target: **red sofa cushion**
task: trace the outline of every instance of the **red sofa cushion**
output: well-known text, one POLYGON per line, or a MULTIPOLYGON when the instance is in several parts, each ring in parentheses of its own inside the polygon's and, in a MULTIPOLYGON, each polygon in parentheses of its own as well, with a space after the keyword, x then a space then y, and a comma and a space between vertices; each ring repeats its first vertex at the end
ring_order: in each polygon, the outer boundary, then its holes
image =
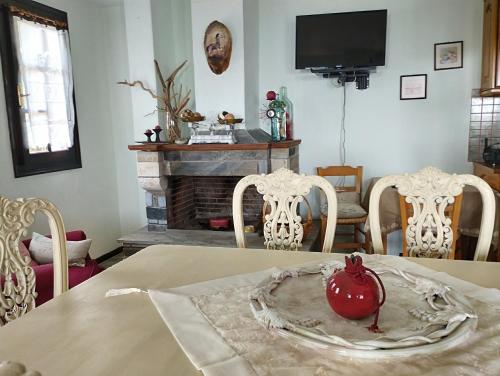
MULTIPOLYGON (((44 265, 39 265, 33 268, 36 276, 36 290, 38 295, 35 301, 37 306, 42 304, 53 298, 53 281, 54 279, 53 264, 46 264, 44 265)), ((95 260, 87 260, 85 267, 69 267, 68 272, 69 284, 69 288, 72 288, 101 272, 104 269, 99 266, 95 260)))
POLYGON ((19 245, 19 251, 22 258, 29 257, 31 261, 29 265, 32 267, 37 266, 38 264, 31 256, 31 255, 28 249, 24 243, 25 242, 20 242, 19 245))

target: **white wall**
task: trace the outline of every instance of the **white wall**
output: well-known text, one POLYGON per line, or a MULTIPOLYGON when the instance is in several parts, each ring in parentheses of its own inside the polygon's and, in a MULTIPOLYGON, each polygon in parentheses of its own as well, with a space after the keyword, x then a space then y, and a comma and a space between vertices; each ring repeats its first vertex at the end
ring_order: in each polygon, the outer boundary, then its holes
MULTIPOLYGON (((105 32, 99 7, 91 3, 77 0, 44 0, 42 2, 68 12, 75 83, 76 101, 83 169, 80 169, 15 179, 12 167, 3 84, 0 79, 0 194, 10 198, 35 196, 46 198, 55 203, 62 213, 67 229, 83 229, 94 240, 91 251, 92 256, 96 257, 117 247, 116 240, 120 235, 118 216, 117 183, 112 143, 113 135, 109 125, 111 108, 106 89, 107 75, 102 59, 106 54, 102 41, 102 36, 105 32)), ((44 232, 48 230, 47 226, 39 224, 34 229, 44 232)))
MULTIPOLYGON (((175 69, 187 59, 188 62, 183 70, 179 72, 176 78, 176 87, 179 89, 182 84, 184 94, 191 89, 191 100, 187 108, 195 108, 194 73, 191 19, 191 2, 188 0, 151 0, 151 8, 153 29, 154 47, 154 53, 155 57, 158 61, 164 75, 167 76, 175 69)), ((182 123, 180 124, 184 137, 188 137, 190 132, 186 125, 182 123)), ((160 115, 160 121, 164 122, 164 116, 160 115)), ((159 81, 156 87, 161 90, 159 81)))
MULTIPOLYGON (((154 53, 153 30, 151 8, 150 0, 124 0, 125 26, 126 43, 128 50, 128 63, 129 73, 127 78, 131 82, 138 80, 141 81, 148 87, 155 91, 156 85, 156 80, 154 64, 154 53)), ((144 131, 155 127, 158 123, 158 114, 149 115, 156 109, 156 101, 151 95, 136 86, 135 88, 129 88, 132 98, 132 108, 134 128, 134 135, 137 141, 144 139, 144 131)))
MULTIPOLYGON (((103 57, 106 69, 106 92, 110 106, 110 124, 112 131, 111 139, 115 162, 116 182, 116 195, 118 202, 119 218, 115 219, 120 224, 120 236, 136 230, 146 223, 144 199, 144 191, 138 186, 136 168, 136 153, 129 151, 126 146, 135 142, 134 119, 132 104, 132 95, 145 95, 146 106, 154 102, 148 101, 148 96, 136 89, 132 89, 116 83, 125 79, 131 80, 129 66, 129 50, 126 35, 125 10, 122 3, 102 7, 102 15, 105 20, 106 30, 102 37, 107 52, 103 57)), ((144 116, 137 107, 135 112, 139 112, 138 121, 142 123, 144 116)), ((138 128, 142 128, 140 123, 138 128)))
POLYGON ((245 85, 245 121, 247 129, 259 128, 259 113, 261 105, 261 100, 263 96, 260 92, 259 83, 259 28, 259 2, 254 0, 243 0, 244 24, 244 47, 245 75, 244 79, 245 85))
POLYGON ((482 0, 360 0, 356 1, 348 0, 260 0, 260 93, 287 85, 289 95, 295 106, 295 137, 302 139, 300 163, 302 172, 313 173, 316 166, 339 164, 339 137, 341 118, 342 88, 336 88, 334 81, 317 77, 306 71, 297 71, 294 67, 295 41, 295 19, 296 15, 376 9, 388 9, 387 66, 371 76, 369 90, 358 92, 351 83, 347 89, 347 163, 353 165, 365 165, 365 179, 375 176, 416 170, 426 165, 434 165, 453 172, 470 171, 470 165, 467 161, 467 144, 471 89, 479 86, 482 25, 482 0), (433 43, 464 40, 464 69, 441 71, 433 71, 433 43), (399 75, 428 73, 428 100, 399 101, 399 75))
POLYGON ((215 118, 218 112, 225 110, 234 113, 236 117, 245 117, 245 72, 244 49, 244 31, 243 0, 191 0, 193 50, 194 72, 196 94, 196 110, 210 118, 215 118), (213 20, 218 20, 227 26, 232 34, 232 55, 229 67, 222 75, 216 75, 210 69, 207 63, 203 45, 206 28, 213 20))

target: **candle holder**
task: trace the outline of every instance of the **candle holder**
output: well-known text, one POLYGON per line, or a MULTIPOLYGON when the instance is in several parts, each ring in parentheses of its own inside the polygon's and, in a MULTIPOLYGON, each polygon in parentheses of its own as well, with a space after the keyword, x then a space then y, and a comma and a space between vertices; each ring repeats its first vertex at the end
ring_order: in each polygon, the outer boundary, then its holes
POLYGON ((160 134, 162 130, 163 129, 159 126, 156 126, 153 130, 155 134, 155 141, 153 141, 157 143, 161 142, 160 139, 160 134))
POLYGON ((152 133, 151 129, 147 129, 144 133, 144 134, 147 138, 147 142, 150 143, 152 142, 151 137, 153 135, 153 131, 152 133))

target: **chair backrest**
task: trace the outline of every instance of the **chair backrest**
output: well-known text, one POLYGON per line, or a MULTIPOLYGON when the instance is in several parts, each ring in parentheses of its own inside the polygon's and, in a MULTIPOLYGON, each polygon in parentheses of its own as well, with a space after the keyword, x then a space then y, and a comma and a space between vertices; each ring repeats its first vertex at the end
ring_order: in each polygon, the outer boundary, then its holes
MULTIPOLYGON (((447 257, 449 259, 455 259, 456 243, 458 239, 458 229, 463 193, 454 198, 454 201, 448 203, 444 210, 445 220, 451 221, 450 226, 452 236, 452 240, 447 257)), ((399 194, 400 204, 400 209, 402 233, 405 234, 408 232, 409 218, 413 218, 414 214, 413 207, 411 200, 407 201, 407 197, 399 194)), ((402 253, 404 257, 410 257, 412 249, 408 247, 408 244, 406 236, 402 236, 402 253)), ((422 204, 420 204, 421 208, 422 204)))
POLYGON ((380 196, 387 187, 394 186, 398 189, 399 194, 405 197, 405 201, 412 205, 412 215, 407 220, 408 225, 406 231, 403 235, 406 239, 409 256, 447 258, 454 241, 451 225, 452 218, 445 215, 446 208, 455 202, 456 197, 462 195, 464 185, 474 186, 481 193, 483 207, 480 232, 474 259, 476 261, 483 261, 487 258, 492 238, 495 214, 495 201, 493 191, 485 181, 476 176, 467 174, 461 175, 450 175, 434 167, 427 167, 416 173, 410 174, 386 176, 377 181, 371 191, 369 209, 369 219, 373 245, 375 252, 382 253, 383 249, 382 238, 380 228, 379 212, 380 196))
POLYGON ((237 245, 241 248, 246 248, 246 241, 243 226, 243 209, 242 204, 244 191, 251 185, 255 185, 259 193, 263 195, 263 199, 270 205, 271 212, 265 216, 264 231, 265 244, 268 249, 277 249, 296 250, 302 246, 303 228, 298 210, 299 205, 314 186, 323 190, 328 200, 328 221, 323 248, 323 252, 331 252, 335 231, 337 212, 337 202, 335 190, 327 180, 319 176, 306 176, 297 174, 292 171, 282 168, 268 175, 249 175, 240 180, 235 188, 233 198, 233 219, 237 245))
POLYGON ((29 260, 22 257, 19 250, 19 244, 26 231, 33 223, 37 212, 42 212, 47 215, 53 240, 54 296, 57 296, 68 290, 68 261, 66 247, 65 231, 62 218, 56 207, 48 201, 41 199, 17 199, 12 201, 0 196, 0 275, 2 282, 0 290, 0 327, 23 315, 35 307, 36 288, 35 273, 29 264, 29 260))
POLYGON ((362 189, 363 171, 363 167, 361 166, 356 167, 346 166, 329 166, 324 168, 322 167, 317 167, 317 175, 324 177, 344 177, 355 176, 355 186, 336 186, 335 188, 337 192, 354 192, 360 194, 362 189))

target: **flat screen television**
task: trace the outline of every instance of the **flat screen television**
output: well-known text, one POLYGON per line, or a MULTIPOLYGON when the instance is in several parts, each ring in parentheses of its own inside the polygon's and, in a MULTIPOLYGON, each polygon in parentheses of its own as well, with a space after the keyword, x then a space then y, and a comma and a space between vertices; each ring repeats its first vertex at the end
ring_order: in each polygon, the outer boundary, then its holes
POLYGON ((296 69, 320 68, 341 69, 382 66, 385 64, 387 16, 387 10, 368 11, 297 16, 296 21, 296 69))

